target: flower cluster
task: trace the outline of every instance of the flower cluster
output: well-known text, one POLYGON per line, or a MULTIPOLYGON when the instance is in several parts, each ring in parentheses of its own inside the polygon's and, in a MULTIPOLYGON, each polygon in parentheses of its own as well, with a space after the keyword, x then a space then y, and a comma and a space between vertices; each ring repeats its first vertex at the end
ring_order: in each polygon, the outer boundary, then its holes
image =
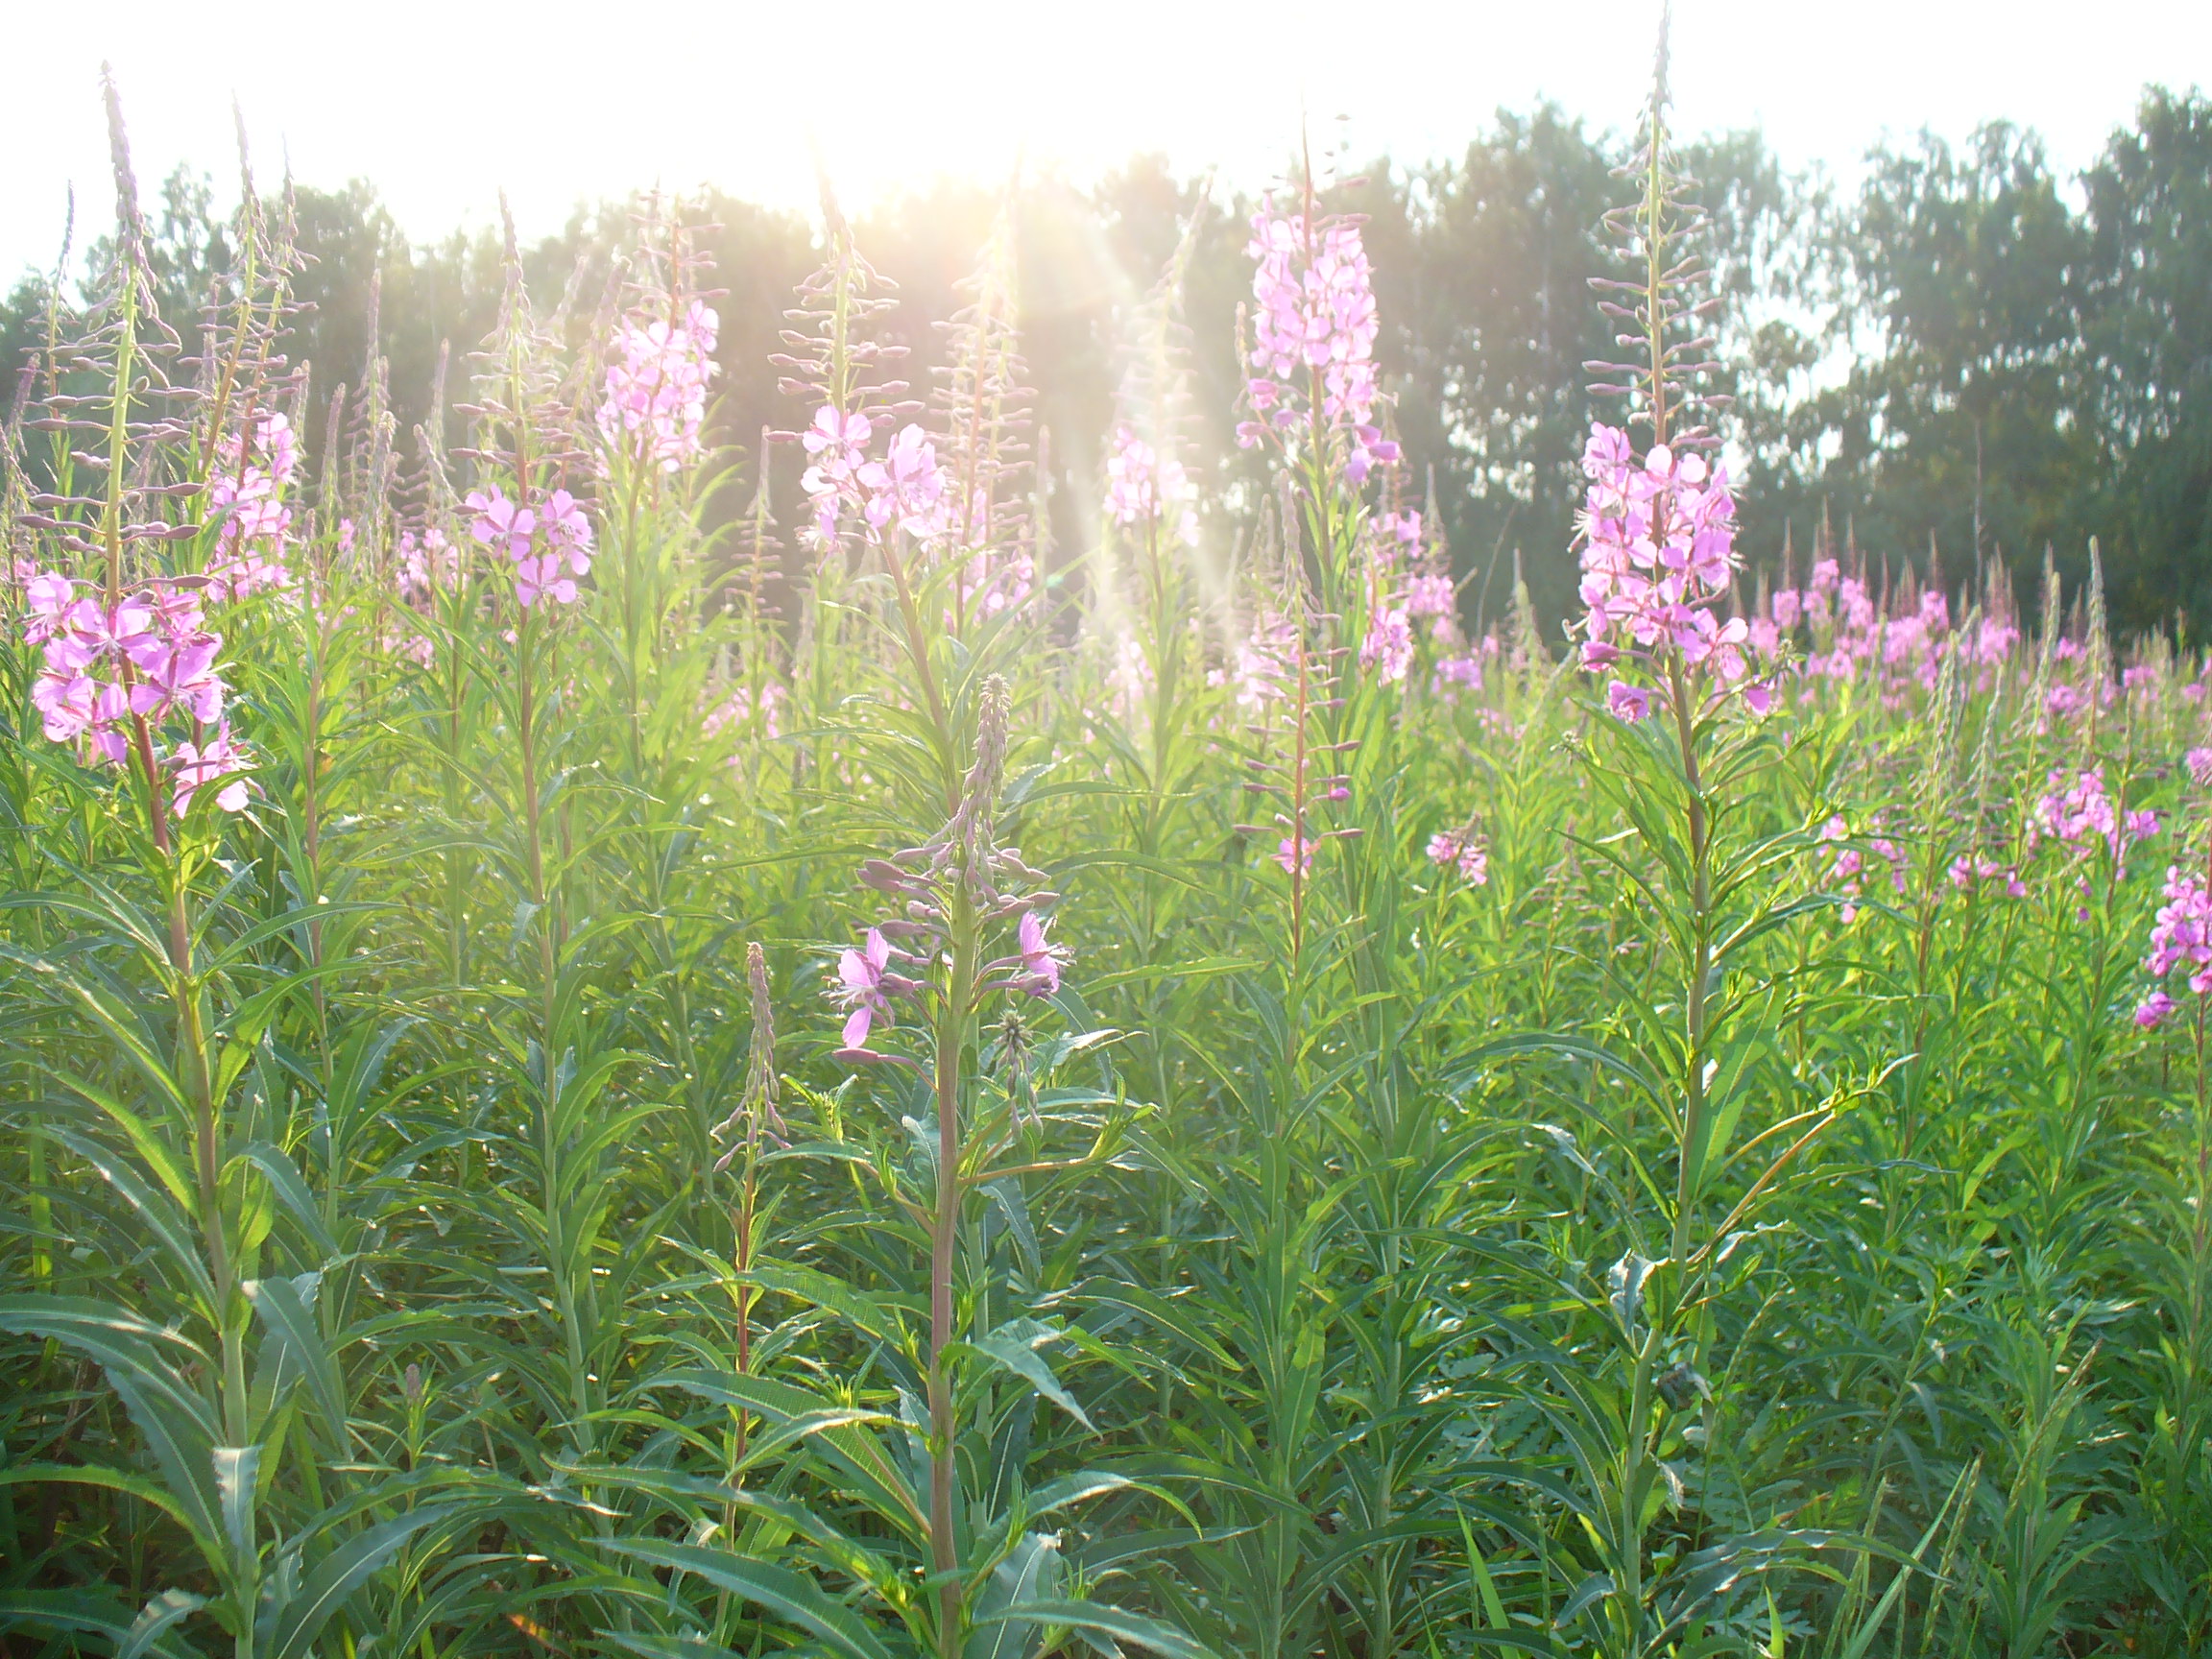
POLYGON ((596 420, 609 450, 631 453, 665 472, 672 472, 701 457, 708 385, 716 369, 713 359, 719 323, 715 311, 695 299, 686 305, 681 321, 625 319, 615 330, 596 420))
POLYGON ((703 733, 712 737, 726 731, 739 731, 749 727, 757 717, 761 733, 772 742, 780 736, 780 713, 787 694, 783 685, 774 680, 763 681, 757 695, 750 686, 738 685, 705 713, 702 722, 703 733))
POLYGON ((526 611, 546 598, 561 605, 574 604, 579 592, 574 578, 588 574, 591 568, 592 530, 581 505, 564 489, 553 490, 535 508, 508 500, 497 486, 469 493, 466 503, 471 512, 470 536, 478 542, 508 558, 515 565, 517 601, 526 611))
POLYGON ((933 445, 919 424, 907 423, 894 437, 884 459, 872 461, 867 454, 875 426, 865 415, 844 413, 825 404, 800 438, 810 461, 801 482, 811 502, 814 526, 825 544, 835 540, 843 515, 854 512, 870 541, 879 542, 894 526, 926 546, 945 537, 951 520, 947 480, 933 445))
MULTIPOLYGON (((2188 969, 2188 989, 2200 998, 2212 992, 2212 898, 2202 880, 2169 867, 2163 890, 2166 902, 2158 909, 2144 968, 2154 981, 2164 982, 2177 969, 2188 969)), ((2175 1000, 2161 988, 2154 988, 2135 1011, 2136 1023, 2146 1029, 2153 1028, 2175 1010, 2175 1000)))
POLYGON ((2030 827, 2031 843, 2045 835, 2071 846, 2084 846, 2094 841, 2103 841, 2117 860, 2123 856, 2129 845, 2153 837, 2159 830, 2159 817, 2150 809, 2123 812, 2114 798, 2106 792, 2101 766, 2078 771, 2070 783, 2064 771, 2053 770, 2047 778, 2047 792, 2034 803, 2030 827))
POLYGON ((222 637, 204 626, 200 591, 161 579, 124 592, 112 605, 78 590, 81 585, 58 573, 41 572, 27 584, 26 642, 42 648, 42 665, 33 686, 33 700, 51 742, 84 742, 106 762, 120 765, 130 757, 134 739, 143 738, 145 761, 169 770, 173 811, 181 816, 200 788, 230 778, 215 798, 224 810, 238 811, 246 804, 245 753, 231 741, 225 714, 227 687, 215 669, 222 637), (156 752, 155 730, 172 716, 182 716, 191 732, 164 755, 156 752))
POLYGON ((1712 467, 1695 450, 1677 455, 1666 445, 1655 445, 1639 461, 1624 431, 1593 421, 1581 465, 1590 484, 1578 520, 1585 665, 1598 668, 1617 662, 1626 649, 1646 653, 1671 648, 1690 666, 1707 668, 1727 685, 1745 677, 1748 626, 1741 616, 1719 621, 1713 607, 1727 592, 1735 567, 1733 503, 1724 468, 1712 467))
MULTIPOLYGON (((1840 845, 1834 856, 1827 878, 1844 898, 1839 913, 1845 926, 1857 921, 1865 867, 1864 854, 1856 846, 1840 845)), ((1906 890, 1906 865, 1904 855, 1895 842, 1877 833, 1868 835, 1864 846, 1887 864, 1892 890, 1901 894, 1906 890)), ((1837 814, 1826 821, 1817 834, 1820 843, 1843 843, 1850 833, 1845 818, 1837 814)), ((1870 828, 1879 832, 1881 820, 1879 813, 1870 828)))
POLYGON ((1117 430, 1107 464, 1108 508, 1116 522, 1123 526, 1150 526, 1173 521, 1173 532, 1186 545, 1197 545, 1199 525, 1193 505, 1197 493, 1171 450, 1156 450, 1125 424, 1117 430))
POLYGON ((1486 844, 1469 829, 1453 831, 1441 831, 1431 836, 1427 847, 1427 855, 1431 862, 1439 866, 1453 868, 1473 886, 1486 885, 1488 878, 1488 850, 1486 844))
POLYGON ((2026 897, 2027 889, 2016 869, 1982 854, 1962 855, 1954 860, 1948 872, 1953 886, 1963 892, 1969 892, 1984 884, 2002 880, 2005 894, 2015 899, 2026 897))
POLYGON ((1262 372, 1247 381, 1246 397, 1255 419, 1238 424, 1238 443, 1249 448, 1270 434, 1287 438, 1310 419, 1346 439, 1345 475, 1354 485, 1362 484, 1374 467, 1398 460, 1398 445, 1383 440, 1374 418, 1379 387, 1373 349, 1380 330, 1370 268, 1357 222, 1341 218, 1310 223, 1304 215, 1279 215, 1270 201, 1251 221, 1253 235, 1245 252, 1257 261, 1253 283, 1256 304, 1251 367, 1262 372))
POLYGON ((228 435, 217 446, 218 470, 208 486, 210 506, 220 517, 215 558, 204 572, 209 591, 221 600, 236 601, 263 591, 283 590, 293 582, 283 558, 293 520, 281 493, 298 467, 298 441, 287 416, 276 412, 251 421, 244 432, 228 435))
POLYGON ((1238 706, 1250 712, 1288 694, 1293 655, 1300 645, 1300 634, 1295 621, 1270 609, 1256 615, 1248 637, 1235 645, 1227 665, 1207 671, 1208 685, 1234 685, 1238 706))
POLYGON ((457 589, 461 577, 461 557, 443 530, 431 525, 419 534, 413 529, 401 530, 397 543, 398 595, 403 603, 419 607, 427 605, 436 593, 457 589))

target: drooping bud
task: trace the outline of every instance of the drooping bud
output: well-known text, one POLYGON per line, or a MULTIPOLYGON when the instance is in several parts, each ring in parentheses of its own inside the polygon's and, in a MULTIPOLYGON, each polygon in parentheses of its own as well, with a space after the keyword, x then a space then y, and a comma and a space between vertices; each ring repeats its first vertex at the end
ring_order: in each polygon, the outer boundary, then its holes
POLYGON ((781 1142, 785 1137, 785 1125, 778 1111, 773 1007, 763 947, 757 941, 748 943, 747 953, 751 998, 752 1031, 745 1088, 736 1109, 713 1131, 717 1139, 736 1133, 741 1125, 743 1134, 714 1166, 717 1171, 727 1168, 740 1150, 756 1150, 763 1127, 781 1142))
POLYGON ((996 810, 1003 768, 1011 706, 1011 690, 1002 676, 991 675, 982 687, 974 758, 965 781, 959 805, 933 845, 938 869, 957 861, 966 879, 975 887, 979 899, 987 903, 994 895, 990 880, 996 810))

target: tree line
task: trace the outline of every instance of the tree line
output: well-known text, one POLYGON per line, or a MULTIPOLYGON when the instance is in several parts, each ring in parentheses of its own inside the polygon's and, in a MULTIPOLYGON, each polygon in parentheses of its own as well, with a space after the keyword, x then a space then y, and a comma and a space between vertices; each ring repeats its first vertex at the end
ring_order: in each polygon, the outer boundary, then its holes
MULTIPOLYGON (((1929 132, 1875 150, 1856 190, 1784 166, 1754 132, 1690 145, 1716 280, 1747 555, 1771 569, 1826 540, 1882 571, 1940 565, 1954 582, 1984 559, 2029 567, 2050 554, 2078 581, 2097 538, 2114 615, 2125 627, 2204 626, 2212 598, 2212 100, 2152 88, 2089 168, 2064 177, 2032 130, 1992 122, 1957 147, 1929 132)), ((1550 108, 1499 115, 1458 156, 1412 166, 1383 160, 1323 190, 1329 207, 1363 213, 1383 327, 1380 349, 1410 493, 1432 503, 1450 541, 1469 616, 1497 614, 1519 566, 1540 613, 1554 620, 1572 608, 1579 448, 1592 413, 1583 363, 1614 350, 1585 284, 1602 261, 1598 221, 1625 189, 1612 175, 1623 142, 1550 108)), ((901 293, 886 332, 909 349, 908 378, 925 386, 979 247, 999 227, 1017 251, 1022 336, 1060 562, 1095 533, 1101 463, 1128 367, 1130 322, 1180 246, 1189 373, 1187 464, 1225 484, 1256 476, 1234 444, 1249 200, 1142 156, 1087 189, 1046 176, 997 188, 946 184, 882 205, 855 223, 857 245, 901 293)), ((497 316, 506 252, 496 232, 410 243, 366 180, 340 188, 292 187, 304 271, 295 350, 314 364, 310 454, 335 397, 380 353, 402 434, 428 418, 443 358, 451 387, 497 316)), ((820 233, 809 218, 710 192, 692 205, 722 287, 718 421, 741 462, 725 495, 733 518, 751 498, 761 430, 802 423, 769 364, 791 287, 820 260, 820 233)), ((587 332, 637 204, 598 204, 517 252, 536 299, 587 332)), ((207 176, 180 168, 150 203, 151 257, 171 320, 188 318, 228 252, 207 176)), ((52 277, 26 276, 0 309, 0 351, 13 364, 43 336, 52 277)), ((770 449, 771 498, 793 544, 799 456, 770 449)))

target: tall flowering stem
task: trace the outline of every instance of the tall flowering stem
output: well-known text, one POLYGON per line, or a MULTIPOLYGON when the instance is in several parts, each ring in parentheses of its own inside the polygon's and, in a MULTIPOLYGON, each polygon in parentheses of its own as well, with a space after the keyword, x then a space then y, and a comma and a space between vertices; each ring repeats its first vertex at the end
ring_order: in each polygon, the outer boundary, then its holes
POLYGON ((996 827, 1012 700, 1005 681, 992 675, 981 687, 973 761, 945 828, 924 844, 863 865, 862 883, 900 903, 902 912, 869 928, 864 945, 841 952, 833 998, 847 1012, 839 1056, 854 1063, 909 1068, 927 1076, 935 1119, 935 1190, 926 1210, 916 1207, 930 1238, 927 1394, 929 1456, 928 1538, 936 1594, 936 1645, 943 1659, 955 1659, 966 1640, 966 1597, 959 1545, 957 1458, 961 1430, 952 1367, 957 1327, 957 1257, 964 1199, 978 1187, 1046 1166, 989 1167, 1019 1133, 1018 1093, 1009 1088, 1003 1113, 970 1123, 965 1055, 975 1050, 978 1012, 998 995, 1043 997, 1058 991, 1067 954, 1049 940, 1044 914, 1059 898, 1015 850, 996 844, 996 827), (919 1061, 885 1042, 902 1006, 920 1004, 927 1056, 919 1061), (1010 949, 991 956, 994 937, 1010 949))
MULTIPOLYGON (((1755 778, 1779 753, 1760 724, 1773 705, 1770 687, 1751 674, 1744 619, 1719 616, 1737 566, 1731 488, 1704 413, 1726 402, 1693 388, 1711 370, 1712 338, 1694 332, 1713 305, 1688 297, 1704 271, 1685 245, 1702 222, 1668 146, 1667 32, 1663 24, 1651 99, 1634 156, 1618 174, 1635 182, 1637 202, 1606 216, 1633 276, 1593 281, 1628 360, 1592 363, 1596 395, 1626 399, 1623 423, 1593 422, 1582 467, 1589 483, 1577 528, 1582 569, 1581 665, 1607 678, 1587 759, 1592 781, 1636 830, 1636 838, 1587 842, 1643 900, 1679 967, 1678 1022, 1649 1022, 1647 1088, 1674 1141, 1675 1182, 1661 1211, 1661 1241, 1629 1249, 1608 1273, 1611 1351, 1601 1383, 1612 1405, 1583 1426, 1611 1448, 1607 1463, 1589 1466, 1588 1518, 1604 1549, 1608 1587, 1588 1612, 1605 1655, 1647 1655, 1670 1637, 1668 1606, 1689 1606, 1697 1595, 1676 1548, 1653 1549, 1648 1535, 1679 1478, 1668 1453, 1712 1407, 1704 1376, 1720 1244, 1838 1114, 1839 1096, 1762 1126, 1740 1147, 1730 1143, 1752 1097, 1749 1051, 1728 1023, 1785 996, 1782 981, 1762 978, 1756 942, 1822 900, 1790 895, 1785 880, 1808 834, 1733 834, 1755 778), (1715 1189, 1746 1153, 1760 1147, 1763 1166, 1710 1226, 1715 1189)), ((1576 1403, 1589 1397, 1577 1381, 1561 1384, 1576 1403)))

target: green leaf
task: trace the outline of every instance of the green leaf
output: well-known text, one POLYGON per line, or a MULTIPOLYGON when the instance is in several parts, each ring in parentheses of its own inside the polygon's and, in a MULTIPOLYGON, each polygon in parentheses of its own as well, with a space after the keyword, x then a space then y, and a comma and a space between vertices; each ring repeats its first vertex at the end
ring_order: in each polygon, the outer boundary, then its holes
POLYGON ((242 1289, 271 1336, 287 1350, 306 1381, 334 1449, 342 1450, 348 1445, 348 1416, 339 1369, 327 1350, 311 1308, 319 1274, 309 1273, 295 1279, 281 1277, 247 1282, 242 1289))
POLYGON ((809 1631, 845 1659, 895 1659, 892 1651, 873 1627, 850 1607, 828 1597, 810 1577, 782 1567, 728 1551, 658 1540, 609 1540, 603 1547, 654 1567, 695 1575, 715 1588, 738 1596, 809 1631))
POLYGON ((1012 1320, 974 1344, 949 1344, 974 1353, 1029 1382, 1037 1392, 1069 1413, 1086 1429, 1095 1432, 1095 1427, 1059 1380, 1038 1350, 1046 1342, 1059 1339, 1062 1334, 1031 1319, 1012 1320))
POLYGON ((262 1447, 256 1445, 244 1447, 215 1447, 211 1458, 226 1531, 241 1566, 255 1557, 254 1512, 262 1447))
POLYGON ((977 1623, 1018 1622, 1034 1625, 1094 1630, 1173 1659, 1216 1659, 1211 1649, 1188 1635, 1148 1617, 1107 1604, 1066 1600, 1037 1600, 1017 1603, 976 1620, 977 1623))
POLYGON ((170 1589, 150 1599, 117 1647, 114 1659, 141 1659, 167 1630, 205 1604, 204 1598, 178 1589, 170 1589))
POLYGON ((303 1659, 327 1623, 370 1576, 383 1567, 415 1534, 463 1513, 467 1504, 445 1504, 412 1510, 346 1541, 322 1561, 277 1611, 271 1626, 265 1659, 303 1659))
POLYGON ((322 1253, 325 1264, 343 1253, 327 1229, 320 1209, 294 1164, 279 1148, 263 1140, 249 1144, 238 1156, 239 1160, 253 1165, 268 1180, 276 1196, 322 1253))
MULTIPOLYGON (((120 1602, 109 1594, 84 1588, 42 1589, 21 1588, 0 1591, 0 1631, 18 1625, 84 1632, 106 1637, 120 1650, 148 1613, 132 1614, 127 1603, 120 1602)), ((165 1627, 147 1638, 152 1650, 167 1659, 187 1659, 192 1650, 171 1640, 163 1640, 165 1627)))

